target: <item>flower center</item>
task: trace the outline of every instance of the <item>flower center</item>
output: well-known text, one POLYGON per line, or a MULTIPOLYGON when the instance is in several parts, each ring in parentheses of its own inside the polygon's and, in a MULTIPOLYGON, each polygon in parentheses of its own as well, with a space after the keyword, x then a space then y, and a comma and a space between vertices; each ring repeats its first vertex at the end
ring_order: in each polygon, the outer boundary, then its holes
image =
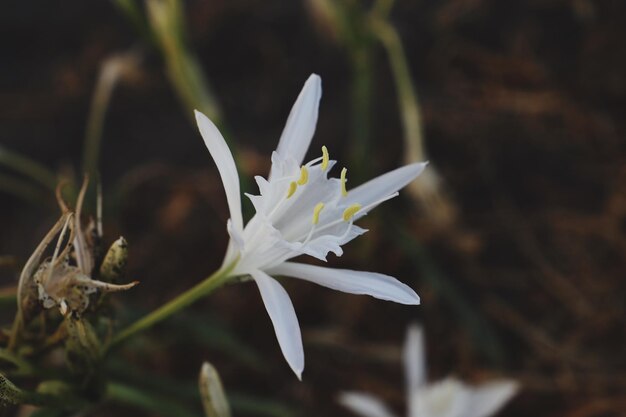
POLYGON ((289 181, 284 198, 278 200, 273 208, 269 212, 268 218, 282 234, 284 239, 291 242, 300 242, 305 245, 317 236, 326 235, 333 235, 339 239, 345 238, 350 229, 354 217, 363 209, 357 202, 349 205, 343 203, 343 199, 348 195, 347 186, 347 168, 341 169, 340 178, 327 178, 327 171, 331 164, 329 153, 327 147, 323 146, 321 156, 300 167, 298 178, 292 177, 284 177, 275 181, 289 181), (310 222, 303 223, 302 212, 311 213, 310 222), (347 226, 341 226, 342 222, 347 226))

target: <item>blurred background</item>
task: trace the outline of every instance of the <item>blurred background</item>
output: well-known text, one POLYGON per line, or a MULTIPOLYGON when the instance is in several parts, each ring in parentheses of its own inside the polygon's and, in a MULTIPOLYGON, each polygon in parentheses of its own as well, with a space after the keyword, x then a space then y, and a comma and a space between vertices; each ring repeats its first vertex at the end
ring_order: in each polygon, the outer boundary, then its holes
MULTIPOLYGON (((216 121, 235 152, 245 191, 257 193, 251 177, 268 173, 269 160, 290 109, 306 78, 314 72, 322 77, 323 89, 318 128, 308 157, 316 157, 322 144, 350 171, 350 187, 410 161, 430 160, 428 171, 399 196, 361 221, 370 233, 345 247, 343 258, 328 257, 330 265, 389 273, 414 288, 422 298, 422 306, 410 307, 335 292, 300 281, 284 280, 302 325, 306 362, 302 383, 298 382, 284 361, 254 283, 229 286, 137 338, 108 362, 108 375, 124 388, 90 415, 202 415, 196 382, 202 360, 210 360, 219 370, 237 416, 350 416, 335 401, 340 390, 362 390, 381 396, 401 416, 404 412, 404 385, 400 351, 408 322, 422 322, 427 335, 429 376, 433 380, 454 374, 475 383, 498 377, 516 378, 524 388, 500 415, 584 417, 626 415, 625 301, 626 233, 626 151, 624 114, 626 102, 626 2, 605 0, 501 1, 497 0, 389 1, 324 0, 278 1, 241 0, 4 2, 0 16, 0 294, 12 292, 21 266, 59 215, 53 191, 59 177, 79 183, 84 171, 100 177, 103 189, 105 244, 124 234, 131 247, 127 277, 141 281, 140 287, 113 297, 120 326, 190 287, 220 266, 226 243, 227 204, 218 174, 193 122, 191 109, 199 108, 216 121)), ((1 303, 2 325, 11 323, 13 303, 1 303)), ((249 217, 254 210, 246 199, 244 209, 249 217)))

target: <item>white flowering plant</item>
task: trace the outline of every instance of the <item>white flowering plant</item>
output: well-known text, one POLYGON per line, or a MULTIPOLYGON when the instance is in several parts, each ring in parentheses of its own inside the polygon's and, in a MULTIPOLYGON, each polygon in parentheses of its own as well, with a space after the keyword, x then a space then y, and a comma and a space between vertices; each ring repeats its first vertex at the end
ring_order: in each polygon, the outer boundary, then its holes
MULTIPOLYGON (((255 176, 259 194, 246 194, 256 213, 244 223, 239 173, 232 152, 215 124, 203 112, 195 111, 195 118, 200 134, 221 178, 229 211, 225 226, 229 240, 221 265, 213 274, 118 332, 114 331, 110 309, 103 308, 103 293, 129 290, 138 283, 117 283, 126 262, 126 243, 123 237, 114 242, 105 256, 102 252, 102 199, 98 197, 98 218, 84 221, 82 211, 88 184, 86 179, 77 197, 76 207, 72 209, 62 197, 62 187, 58 187, 56 195, 63 214, 44 238, 23 268, 17 293, 18 313, 0 357, 17 366, 17 375, 36 375, 35 369, 28 359, 35 352, 62 347, 66 355, 67 366, 78 386, 63 380, 44 381, 36 391, 21 390, 2 374, 0 382, 1 401, 5 404, 33 404, 63 413, 81 411, 94 398, 102 398, 115 389, 103 382, 102 365, 115 349, 132 337, 177 313, 226 284, 253 281, 257 286, 283 356, 296 377, 301 380, 305 364, 300 325, 290 298, 277 277, 294 278, 346 293, 363 295, 410 306, 420 305, 420 298, 411 287, 393 277, 382 273, 321 266, 330 253, 341 258, 344 245, 367 232, 356 223, 380 204, 395 197, 427 168, 427 162, 411 163, 381 175, 355 187, 349 187, 347 167, 338 168, 326 146, 322 146, 318 155, 304 162, 315 132, 322 90, 320 77, 313 73, 305 83, 292 108, 275 150, 271 155, 271 167, 267 177, 255 176), (52 322, 54 330, 38 327, 37 316, 52 322), (44 259, 44 254, 51 249, 52 256, 44 259), (317 260, 315 264, 306 262, 307 257, 317 260)), ((421 331, 411 327, 405 351, 407 371, 409 417, 488 417, 517 390, 513 381, 472 388, 453 378, 434 384, 426 384, 421 331)), ((200 390, 205 411, 208 416, 229 417, 231 412, 217 370, 206 362, 200 373, 200 390)), ((356 413, 369 417, 388 417, 393 416, 377 398, 363 393, 343 393, 341 402, 356 413)))
MULTIPOLYGON (((518 391, 518 384, 512 380, 501 380, 488 382, 477 386, 470 386, 454 377, 449 377, 443 380, 432 383, 427 383, 427 371, 423 330, 419 325, 411 325, 408 329, 403 353, 406 383, 407 417, 489 417, 498 411, 518 391)), ((342 392, 338 401, 357 415, 364 417, 394 417, 394 415, 380 399, 370 394, 356 391, 342 392)))

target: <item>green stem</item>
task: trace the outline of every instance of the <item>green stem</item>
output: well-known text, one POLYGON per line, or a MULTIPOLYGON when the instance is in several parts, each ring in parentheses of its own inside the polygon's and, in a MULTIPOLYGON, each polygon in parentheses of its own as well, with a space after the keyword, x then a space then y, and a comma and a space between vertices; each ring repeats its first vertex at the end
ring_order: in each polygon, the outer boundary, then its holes
POLYGON ((95 87, 93 95, 85 133, 85 139, 83 153, 83 171, 93 179, 98 171, 99 160, 105 115, 108 109, 113 91, 122 73, 128 67, 135 66, 137 59, 132 53, 111 56, 105 60, 101 67, 98 80, 95 87))
POLYGON ((55 174, 37 162, 14 151, 9 150, 3 146, 0 146, 0 165, 4 165, 30 178, 50 189, 54 190, 57 182, 55 174))
POLYGON ((183 3, 179 0, 147 0, 146 5, 148 21, 166 63, 167 73, 177 95, 186 109, 189 116, 193 122, 193 110, 197 109, 205 114, 219 126, 221 119, 221 112, 216 99, 203 72, 197 57, 188 46, 184 16, 183 3))
MULTIPOLYGON (((17 196, 18 197, 34 204, 42 204, 45 200, 45 195, 39 188, 28 181, 24 180, 8 175, 0 174, 0 191, 17 196)), ((0 160, 0 164, 4 161, 0 160)), ((0 153, 3 151, 0 148, 0 153)))
POLYGON ((17 372, 14 373, 27 375, 32 373, 34 369, 31 364, 22 358, 10 351, 6 349, 0 348, 0 361, 4 361, 8 362, 12 364, 17 368, 17 372))
POLYGON ((370 110, 371 106, 373 69, 371 51, 371 49, 368 41, 362 41, 360 45, 355 45, 352 54, 353 77, 352 82, 352 133, 353 137, 351 143, 351 166, 356 167, 356 179, 363 179, 366 162, 370 153, 370 139, 371 117, 370 110))
POLYGON ((200 299, 208 295, 221 286, 231 277, 230 273, 236 265, 237 259, 234 262, 227 266, 220 269, 207 278, 188 290, 137 321, 113 337, 105 349, 105 353, 117 346, 133 335, 149 328, 200 299))
POLYGON ((139 388, 119 383, 112 382, 107 385, 107 398, 112 401, 120 404, 124 404, 136 407, 143 410, 157 413, 160 415, 183 417, 195 417, 194 412, 181 405, 178 404, 161 395, 147 392, 139 388))
POLYGON ((395 28, 388 21, 373 16, 370 22, 373 34, 380 40, 387 52, 396 86, 398 101, 403 123, 407 162, 426 161, 423 139, 421 111, 417 95, 411 77, 409 67, 404 49, 400 38, 395 28))

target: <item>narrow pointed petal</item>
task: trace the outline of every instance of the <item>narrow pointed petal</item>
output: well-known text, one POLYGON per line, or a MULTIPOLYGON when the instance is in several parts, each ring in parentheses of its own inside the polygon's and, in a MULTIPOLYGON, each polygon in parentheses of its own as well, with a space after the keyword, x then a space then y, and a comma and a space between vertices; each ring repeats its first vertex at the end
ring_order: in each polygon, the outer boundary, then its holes
POLYGON ((492 415, 498 411, 507 402, 515 395, 518 390, 519 386, 516 382, 508 380, 503 381, 496 381, 484 384, 478 387, 473 389, 471 394, 469 408, 466 412, 466 417, 487 417, 492 415))
POLYGON ((339 399, 339 403, 356 414, 365 417, 394 417, 394 416, 384 403, 378 398, 368 394, 356 392, 345 392, 340 394, 339 399))
POLYGON ((89 290, 100 290, 104 292, 116 292, 128 290, 139 284, 139 281, 134 281, 127 284, 114 284, 97 280, 93 280, 89 278, 85 278, 77 280, 76 284, 81 285, 89 290))
POLYGON ((240 185, 236 166, 233 157, 223 137, 215 125, 203 114, 196 110, 195 113, 197 123, 205 144, 211 155, 217 167, 224 186, 230 213, 234 228, 238 231, 243 231, 243 223, 241 207, 240 185))
POLYGON ((416 415, 417 410, 413 409, 415 404, 412 400, 413 394, 423 386, 426 382, 426 372, 425 349, 423 330, 421 326, 414 324, 408 327, 403 354, 406 378, 409 411, 409 415, 416 415))
POLYGON ((300 165, 307 151, 315 131, 318 115, 319 102, 321 98, 321 79, 317 74, 312 74, 305 83, 304 86, 292 108, 278 144, 276 151, 279 157, 283 159, 292 158, 300 165))
POLYGON ((411 288, 394 278, 386 275, 370 272, 330 268, 291 262, 285 262, 272 268, 269 272, 276 275, 282 275, 306 280, 331 289, 353 294, 363 294, 384 300, 411 305, 418 305, 420 301, 419 297, 411 288))
POLYGON ((266 309, 271 320, 282 352, 287 362, 298 378, 301 380, 301 375, 304 368, 304 355, 300 330, 296 314, 290 299, 284 288, 273 278, 262 271, 256 270, 249 273, 257 284, 266 309))
POLYGON ((373 179, 349 191, 346 200, 346 205, 357 203, 364 207, 382 199, 396 192, 414 180, 425 168, 428 163, 414 163, 396 169, 373 179))

